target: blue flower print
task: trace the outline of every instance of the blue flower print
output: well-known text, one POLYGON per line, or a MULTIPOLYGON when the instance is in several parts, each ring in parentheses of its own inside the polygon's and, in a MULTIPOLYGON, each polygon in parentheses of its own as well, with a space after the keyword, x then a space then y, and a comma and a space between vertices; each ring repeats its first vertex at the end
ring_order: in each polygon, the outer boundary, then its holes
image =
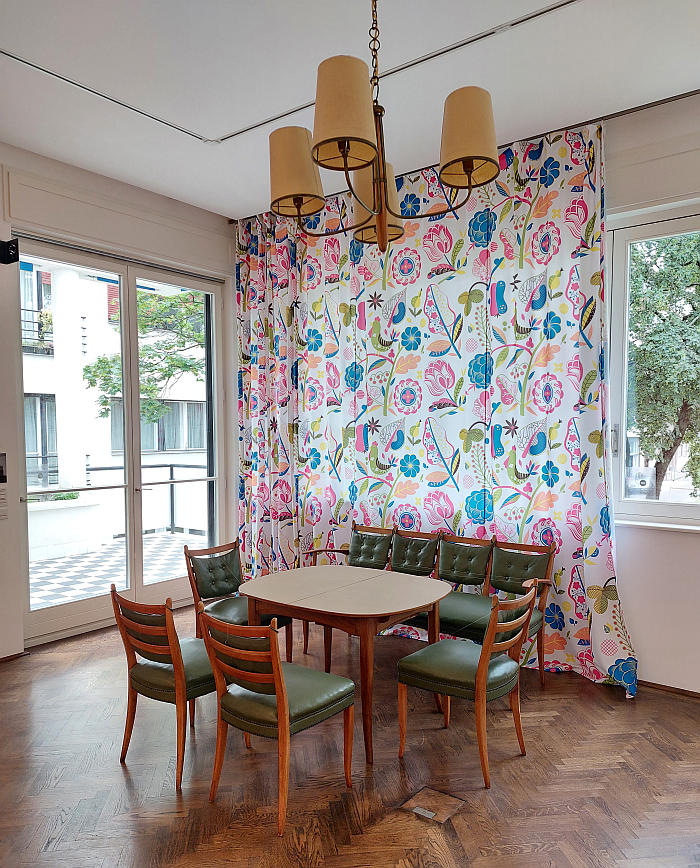
POLYGON ((493 367, 494 369, 493 359, 490 353, 487 352, 482 354, 476 354, 473 359, 469 362, 468 369, 468 375, 471 382, 479 388, 485 388, 490 385, 493 374, 493 367))
POLYGON ((416 327, 408 327, 403 332, 401 336, 401 342, 403 347, 407 350, 417 350, 421 341, 421 331, 416 327))
POLYGON ((357 500, 358 494, 358 490, 355 482, 353 480, 349 487, 349 493, 348 491, 350 502, 353 507, 357 500))
POLYGON ((551 461, 547 461, 542 468, 542 477, 548 487, 552 489, 559 479, 559 468, 551 461))
POLYGON ((401 473, 408 477, 414 477, 418 475, 420 468, 420 463, 417 457, 413 455, 406 455, 400 459, 400 467, 401 473))
POLYGON ((551 602, 547 607, 545 613, 545 622, 555 630, 563 630, 565 625, 565 621, 563 612, 559 605, 551 602))
POLYGON ((356 391, 362 383, 364 375, 363 367, 357 362, 352 362, 345 370, 344 375, 346 384, 352 391, 356 391))
POLYGON ((561 330, 561 318, 555 314, 550 312, 546 315, 543 326, 543 331, 545 336, 548 340, 552 340, 561 330))
POLYGON ((352 263, 356 266, 361 261, 363 254, 363 244, 354 238, 350 241, 349 252, 349 256, 352 263))
POLYGON ((550 157, 545 161, 544 165, 540 167, 540 174, 539 179, 540 183, 546 188, 551 186, 560 173, 560 163, 552 158, 550 157))
POLYGON ((637 660, 631 656, 625 659, 619 658, 608 668, 608 675, 618 683, 625 687, 628 695, 631 697, 635 696, 637 689, 637 660))
POLYGON ((408 193, 401 202, 401 213, 403 217, 409 217, 417 215, 420 210, 420 200, 418 196, 413 193, 408 193))
POLYGON ((487 489, 483 488, 470 494, 465 503, 465 510, 468 516, 475 525, 483 525, 487 521, 493 519, 494 514, 492 493, 487 489))
POLYGON ((303 222, 304 228, 312 231, 316 229, 319 225, 321 217, 321 212, 320 212, 309 217, 304 218, 303 222))
POLYGON ((600 524, 602 532, 605 536, 609 536, 610 532, 610 525, 609 508, 606 504, 606 506, 602 507, 600 511, 600 524))
POLYGON ((478 212, 471 218, 468 228, 469 239, 478 247, 487 247, 491 240, 491 238, 496 229, 497 223, 496 215, 489 209, 478 212))
POLYGON ((323 342, 323 338, 321 334, 318 330, 313 329, 308 332, 307 342, 308 350, 315 351, 319 350, 323 342))
POLYGON ((321 455, 319 450, 313 447, 309 452, 309 457, 310 465, 312 469, 316 469, 320 465, 321 461, 321 455))

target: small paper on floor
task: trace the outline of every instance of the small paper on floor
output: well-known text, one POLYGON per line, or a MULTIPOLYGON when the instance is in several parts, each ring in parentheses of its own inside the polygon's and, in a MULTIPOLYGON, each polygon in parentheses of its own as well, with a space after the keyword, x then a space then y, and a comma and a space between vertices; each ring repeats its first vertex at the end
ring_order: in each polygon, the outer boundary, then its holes
POLYGON ((464 805, 464 801, 450 795, 425 787, 402 806, 402 809, 442 824, 452 816, 458 809, 464 805))

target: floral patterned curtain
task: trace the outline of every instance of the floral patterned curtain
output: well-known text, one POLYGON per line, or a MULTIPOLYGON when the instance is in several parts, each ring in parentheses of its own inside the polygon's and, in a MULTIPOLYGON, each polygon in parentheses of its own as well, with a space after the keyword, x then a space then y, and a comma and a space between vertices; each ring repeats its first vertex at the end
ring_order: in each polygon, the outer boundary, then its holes
MULTIPOLYGON (((241 354, 239 409, 242 460, 240 525, 247 568, 252 575, 301 563, 305 549, 348 542, 353 517, 363 523, 556 545, 554 582, 546 613, 546 662, 550 671, 576 671, 593 680, 621 683, 632 696, 636 690, 636 662, 617 594, 613 561, 606 452, 602 136, 600 127, 582 127, 511 145, 500 152, 501 174, 494 183, 475 192, 465 208, 442 217, 416 220, 413 215, 455 203, 432 168, 396 179, 407 234, 384 255, 343 235, 318 240, 271 216, 241 222, 238 295, 241 354)), ((325 213, 308 222, 310 232, 352 224, 351 200, 341 195, 327 200, 325 213)), ((535 645, 525 645, 524 665, 536 666, 535 645)))

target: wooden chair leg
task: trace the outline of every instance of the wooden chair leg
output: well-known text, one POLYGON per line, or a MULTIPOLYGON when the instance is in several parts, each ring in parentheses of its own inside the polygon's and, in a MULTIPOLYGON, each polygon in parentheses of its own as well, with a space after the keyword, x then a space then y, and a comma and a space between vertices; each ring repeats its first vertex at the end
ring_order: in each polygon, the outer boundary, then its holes
POLYGON ((398 709, 400 742, 399 747, 399 759, 404 756, 406 740, 407 718, 407 686, 399 681, 398 688, 398 709))
POLYGON ((330 673, 331 666, 332 644, 332 627, 324 626, 324 656, 325 672, 330 673))
POLYGON ((244 739, 245 745, 247 749, 251 749, 251 742, 250 733, 246 732, 244 732, 244 739))
POLYGON ((217 726, 217 733, 216 748, 211 788, 210 789, 209 801, 213 802, 216 796, 226 748, 228 725, 219 715, 217 726))
POLYGON ((348 787, 352 787, 351 774, 352 756, 354 729, 354 704, 344 710, 344 770, 346 783, 348 787))
POLYGON ((538 662, 540 677, 541 686, 545 686, 545 662, 544 639, 544 625, 541 630, 537 634, 537 644, 538 662))
POLYGON ((309 631, 309 621, 302 621, 303 629, 303 653, 306 654, 308 653, 309 631))
POLYGON ((442 700, 444 716, 444 724, 445 728, 449 728, 450 714, 450 701, 451 697, 448 695, 443 695, 442 700))
POLYGON ((286 660, 288 663, 292 662, 293 634, 293 622, 290 621, 285 627, 286 653, 286 660))
POLYGON ((290 753, 290 736, 288 728, 286 732, 280 733, 278 740, 279 787, 278 800, 278 835, 282 837, 286 821, 289 775, 290 753))
POLYGON ((187 702, 184 701, 176 705, 177 735, 176 783, 176 790, 181 789, 181 785, 183 773, 184 763, 185 744, 187 713, 187 702))
POLYGON ((120 762, 124 762, 126 757, 133 729, 138 695, 136 691, 129 684, 128 691, 128 701, 126 722, 123 743, 120 758, 120 762))
POLYGON ((482 771, 486 788, 490 788, 490 776, 488 760, 486 725, 486 701, 485 696, 477 696, 475 699, 475 710, 477 737, 482 771))
POLYGON ((189 702, 189 713, 190 727, 194 728, 195 724, 195 710, 196 708, 195 703, 195 699, 191 699, 189 702))
POLYGON ((442 701, 443 697, 438 693, 434 693, 433 695, 435 702, 437 710, 440 714, 444 712, 442 701))
POLYGON ((513 715, 515 727, 522 755, 525 756, 526 752, 521 722, 519 692, 519 681, 515 688, 510 693, 510 705, 513 715))

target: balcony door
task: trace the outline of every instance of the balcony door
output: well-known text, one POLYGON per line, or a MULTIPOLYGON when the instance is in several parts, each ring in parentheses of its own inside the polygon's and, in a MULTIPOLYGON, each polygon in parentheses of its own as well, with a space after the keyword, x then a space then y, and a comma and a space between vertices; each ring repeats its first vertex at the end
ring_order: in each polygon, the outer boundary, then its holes
POLYGON ((184 601, 190 597, 182 546, 200 548, 217 543, 218 493, 216 423, 221 416, 216 407, 216 316, 219 284, 109 260, 32 244, 21 244, 21 280, 26 480, 28 605, 25 630, 29 644, 100 623, 111 616, 109 588, 112 581, 126 596, 141 602, 184 601))

